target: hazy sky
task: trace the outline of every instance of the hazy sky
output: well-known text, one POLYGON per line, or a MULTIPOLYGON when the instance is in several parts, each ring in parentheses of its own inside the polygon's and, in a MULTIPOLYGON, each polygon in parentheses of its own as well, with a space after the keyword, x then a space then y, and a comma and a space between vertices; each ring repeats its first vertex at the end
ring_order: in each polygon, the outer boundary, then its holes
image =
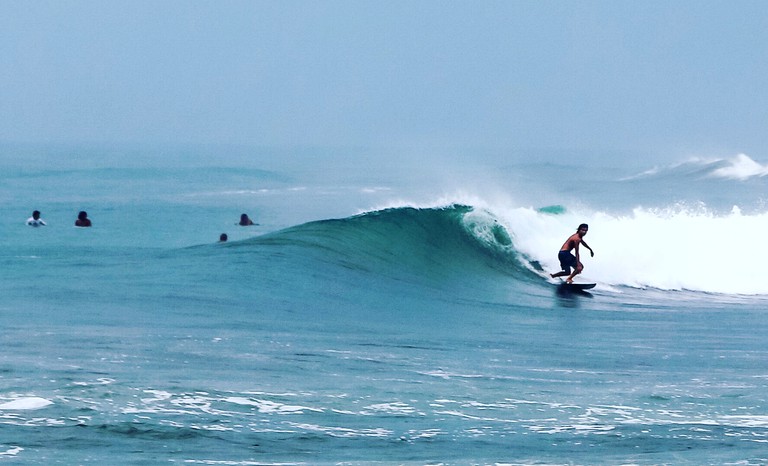
POLYGON ((757 159, 768 157, 768 4, 764 1, 416 1, 168 1, 162 0, 26 1, 0 0, 0 141, 59 143, 193 143, 261 145, 319 145, 476 146, 599 151, 628 150, 652 154, 731 155, 742 151, 757 159))

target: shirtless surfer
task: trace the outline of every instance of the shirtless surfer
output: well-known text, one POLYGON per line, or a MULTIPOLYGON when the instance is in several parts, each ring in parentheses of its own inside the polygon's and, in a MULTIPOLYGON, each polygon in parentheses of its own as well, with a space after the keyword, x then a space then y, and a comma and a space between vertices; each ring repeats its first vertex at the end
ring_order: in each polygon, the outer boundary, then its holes
POLYGON ((80 211, 77 219, 75 222, 75 226, 78 227, 91 227, 92 223, 88 216, 87 212, 83 211, 80 211))
POLYGON ((238 225, 243 226, 251 226, 256 224, 249 218, 247 214, 243 213, 240 218, 238 225))
POLYGON ((590 251, 592 257, 594 257, 594 253, 590 246, 582 239, 588 232, 588 224, 581 224, 575 233, 568 238, 559 251, 558 258, 561 265, 562 271, 554 274, 549 274, 553 278, 569 275, 565 283, 572 283, 575 276, 583 271, 583 264, 581 263, 579 253, 581 243, 590 251), (575 248, 575 256, 570 252, 575 248), (574 269, 573 273, 569 270, 573 267, 574 269))

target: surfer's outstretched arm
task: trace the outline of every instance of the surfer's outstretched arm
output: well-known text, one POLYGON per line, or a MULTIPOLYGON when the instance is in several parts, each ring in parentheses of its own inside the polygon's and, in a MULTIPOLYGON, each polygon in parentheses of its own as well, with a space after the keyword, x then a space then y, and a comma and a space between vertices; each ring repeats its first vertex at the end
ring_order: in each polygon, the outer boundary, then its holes
POLYGON ((594 257, 594 252, 590 246, 582 239, 581 238, 581 242, 588 250, 589 248, 592 257, 594 257))

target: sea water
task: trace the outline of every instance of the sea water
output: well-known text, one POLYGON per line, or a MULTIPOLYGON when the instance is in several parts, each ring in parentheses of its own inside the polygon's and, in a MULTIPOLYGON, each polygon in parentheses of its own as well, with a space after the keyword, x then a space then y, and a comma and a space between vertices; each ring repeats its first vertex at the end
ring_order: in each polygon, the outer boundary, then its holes
POLYGON ((768 230, 765 167, 745 155, 659 166, 570 164, 530 157, 490 157, 379 153, 364 149, 127 148, 3 148, 0 214, 2 275, 0 385, 0 461, 28 464, 719 464, 763 464, 768 462, 768 359, 764 232, 768 230), (596 253, 581 252, 586 271, 576 280, 598 282, 589 293, 565 293, 548 274, 558 270, 557 249, 582 221, 591 224, 586 240, 596 253), (48 226, 31 228, 24 221, 37 208, 48 226), (79 210, 88 211, 93 228, 73 227, 79 210), (247 228, 235 225, 243 212, 258 224, 247 228))

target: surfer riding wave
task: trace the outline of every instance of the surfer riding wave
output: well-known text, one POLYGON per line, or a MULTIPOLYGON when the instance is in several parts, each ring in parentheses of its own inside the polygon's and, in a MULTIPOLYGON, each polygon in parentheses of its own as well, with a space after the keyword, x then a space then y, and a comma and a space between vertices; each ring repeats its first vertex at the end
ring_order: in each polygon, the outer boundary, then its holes
POLYGON ((590 252, 592 257, 594 257, 594 253, 591 247, 585 242, 583 238, 588 232, 588 225, 583 222, 578 228, 576 232, 567 239, 559 251, 558 256, 561 266, 562 271, 549 275, 553 278, 568 276, 565 283, 572 283, 575 276, 581 273, 584 267, 580 260, 580 245, 583 244, 590 252), (570 252, 575 249, 575 256, 570 252), (571 267, 575 270, 571 274, 571 267))

